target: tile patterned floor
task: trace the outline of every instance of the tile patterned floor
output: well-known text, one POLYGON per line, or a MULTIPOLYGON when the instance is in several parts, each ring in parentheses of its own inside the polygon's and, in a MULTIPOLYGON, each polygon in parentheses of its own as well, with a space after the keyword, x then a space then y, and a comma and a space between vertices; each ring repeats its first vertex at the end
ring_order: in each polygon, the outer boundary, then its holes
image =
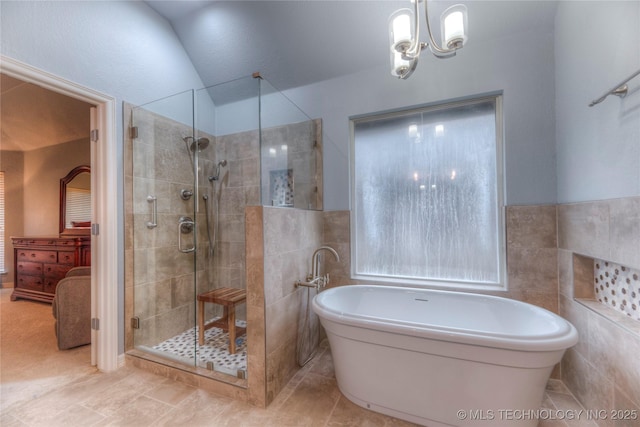
MULTIPOLYGON (((56 349, 50 305, 25 301, 9 302, 9 290, 1 290, 0 295, 0 423, 2 427, 25 426, 69 427, 80 426, 231 426, 235 427, 306 426, 352 426, 409 427, 413 424, 365 410, 353 404, 341 395, 335 381, 330 351, 325 345, 315 358, 292 379, 266 410, 258 408, 131 367, 125 367, 113 373, 101 373, 90 366, 89 345, 63 352, 56 349)), ((560 381, 551 381, 542 407, 550 409, 571 409, 582 408, 560 381)), ((538 427, 597 426, 583 421, 566 422, 562 420, 542 421, 538 427)))
MULTIPOLYGON (((204 345, 197 344, 198 326, 189 329, 154 346, 153 349, 160 352, 192 363, 195 348, 198 366, 206 368, 208 362, 212 362, 216 371, 236 376, 239 370, 247 371, 246 333, 236 338, 236 354, 230 354, 228 350, 229 340, 229 334, 221 329, 216 327, 206 330, 204 334, 204 345)), ((246 321, 236 321, 237 327, 246 328, 246 321)), ((220 318, 217 317, 207 320, 207 324, 220 318)))

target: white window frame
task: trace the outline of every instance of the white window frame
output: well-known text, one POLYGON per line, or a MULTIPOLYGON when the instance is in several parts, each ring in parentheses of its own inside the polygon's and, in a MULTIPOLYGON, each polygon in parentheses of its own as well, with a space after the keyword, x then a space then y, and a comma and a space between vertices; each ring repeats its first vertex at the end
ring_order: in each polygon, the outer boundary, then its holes
POLYGON ((351 207, 350 215, 351 225, 351 278, 359 282, 378 283, 394 286, 406 286, 432 288, 486 291, 504 291, 508 290, 506 258, 506 229, 504 197, 505 190, 504 181, 504 122, 502 93, 491 93, 457 100, 410 107, 379 113, 374 113, 350 117, 350 143, 351 193, 350 197, 351 207), (496 197, 498 217, 497 222, 499 252, 498 257, 498 279, 497 283, 455 281, 444 279, 415 279, 411 278, 360 274, 356 272, 357 258, 356 220, 357 216, 356 189, 356 178, 355 125, 360 122, 376 120, 418 112, 429 112, 448 109, 480 102, 490 100, 495 101, 496 161, 496 197))

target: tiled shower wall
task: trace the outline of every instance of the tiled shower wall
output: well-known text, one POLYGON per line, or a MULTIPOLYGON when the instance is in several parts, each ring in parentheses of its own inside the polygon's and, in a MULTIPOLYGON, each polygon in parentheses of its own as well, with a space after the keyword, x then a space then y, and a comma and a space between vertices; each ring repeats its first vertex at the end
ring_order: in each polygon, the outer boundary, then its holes
MULTIPOLYGON (((303 290, 294 290, 294 280, 304 278, 309 271, 312 251, 320 245, 322 229, 321 212, 271 208, 264 211, 260 205, 260 145, 257 131, 216 137, 200 134, 210 139, 209 148, 201 152, 198 228, 197 275, 198 293, 220 286, 247 287, 246 315, 248 323, 248 380, 246 389, 240 390, 193 375, 185 381, 228 395, 243 398, 261 407, 271 400, 296 371, 295 346, 299 306, 303 290), (209 258, 203 194, 220 198, 220 221, 213 262, 209 258), (206 177, 214 174, 217 161, 227 160, 227 166, 221 170, 219 181, 210 183, 206 177)), ((192 132, 188 127, 151 113, 137 110, 135 120, 147 122, 148 126, 140 126, 138 139, 125 138, 125 350, 134 349, 133 334, 128 318, 140 315, 145 335, 136 337, 136 343, 149 345, 194 326, 193 259, 177 251, 175 233, 179 216, 190 209, 193 201, 183 202, 179 197, 180 189, 193 187, 190 161, 182 138, 192 132), (146 200, 149 194, 158 196, 158 228, 150 230, 145 226, 150 217, 150 206, 146 200), (136 176, 134 180, 134 161, 136 165, 136 176)), ((301 191, 312 191, 314 179, 321 182, 321 159, 313 159, 321 148, 319 121, 308 124, 296 124, 271 130, 271 144, 282 148, 283 142, 277 143, 278 135, 287 145, 290 167, 315 171, 306 181, 298 174, 301 191)), ((322 202, 321 193, 302 197, 305 205, 322 202)), ((125 104, 125 117, 131 117, 132 106, 125 104)), ((176 374, 157 365, 152 365, 171 376, 176 374)), ((136 363, 148 363, 136 358, 136 363)))
MULTIPOLYGON (((593 286, 594 259, 617 263, 635 269, 640 269, 640 197, 561 205, 558 209, 559 284, 560 314, 568 319, 578 330, 581 339, 575 347, 567 351, 562 363, 562 379, 587 409, 608 411, 630 409, 640 411, 640 366, 637 358, 640 353, 640 328, 634 325, 626 326, 625 322, 639 323, 625 315, 618 321, 599 312, 599 307, 591 308, 574 300, 580 290, 576 285, 583 277, 590 276, 590 285, 593 286)), ((637 426, 637 420, 616 421, 610 417, 597 421, 601 427, 618 426, 637 426)))
MULTIPOLYGON (((200 152, 198 211, 196 215, 198 226, 198 245, 196 265, 197 291, 193 292, 193 261, 190 254, 181 254, 177 249, 176 229, 179 217, 193 211, 193 199, 184 202, 179 196, 181 189, 193 189, 192 168, 183 138, 193 133, 190 127, 141 108, 135 108, 132 116, 139 133, 137 139, 126 138, 125 154, 128 158, 125 175, 126 201, 125 242, 126 275, 126 319, 135 316, 140 317, 141 327, 136 333, 136 344, 151 345, 180 333, 193 325, 195 317, 193 302, 196 294, 220 287, 245 288, 245 206, 260 205, 260 174, 261 148, 258 130, 215 137, 199 133, 197 137, 208 137, 210 146, 200 152), (213 256, 208 253, 205 203, 201 197, 205 194, 209 196, 208 208, 213 211, 219 208, 219 222, 213 256), (148 194, 158 197, 158 228, 148 229, 145 224, 150 218, 151 206, 146 200, 148 194), (227 166, 221 168, 219 180, 210 182, 207 178, 215 173, 217 162, 227 160, 227 166)), ((264 129, 262 153, 274 147, 283 152, 284 167, 293 169, 296 205, 315 206, 322 201, 315 184, 322 181, 321 172, 321 120, 316 120, 264 129)), ((125 348, 133 348, 133 333, 127 320, 125 348)), ((206 306, 206 318, 221 314, 221 308, 210 304, 206 306)), ((237 310, 238 319, 246 319, 246 309, 244 305, 237 310)), ((131 117, 133 106, 126 105, 125 117, 131 117)), ((263 167, 266 176, 278 164, 263 167)))
POLYGON ((640 327, 640 271, 629 267, 608 261, 595 259, 594 264, 594 297, 597 301, 630 318, 638 322, 640 327))
MULTIPOLYGON (((125 173, 125 238, 126 280, 125 291, 127 319, 133 316, 140 318, 140 329, 136 330, 136 345, 153 345, 192 327, 195 320, 193 281, 196 273, 200 279, 210 275, 207 251, 203 246, 196 253, 197 260, 195 273, 193 255, 178 252, 176 230, 180 215, 193 215, 193 199, 187 201, 180 199, 180 190, 194 188, 193 170, 188 151, 182 138, 193 133, 190 127, 142 109, 136 109, 134 123, 138 128, 139 135, 136 139, 126 138, 125 152, 127 157, 125 173), (145 225, 151 218, 152 205, 146 200, 149 195, 157 197, 157 227, 149 228, 145 225)), ((213 150, 201 152, 203 171, 211 167, 214 159, 213 150)), ((126 348, 133 347, 133 333, 127 320, 126 348)), ((200 226, 197 237, 202 240, 203 230, 200 226)), ((186 237, 188 245, 192 242, 192 235, 186 237)), ((207 135, 213 143, 213 137, 207 135)))
POLYGON ((319 119, 264 129, 262 135, 262 185, 263 205, 268 206, 282 206, 278 192, 274 187, 274 181, 290 172, 287 192, 291 195, 285 199, 294 207, 300 209, 322 209, 322 157, 321 153, 322 145, 322 123, 319 119))
MULTIPOLYGON (((260 156, 258 131, 250 131, 216 137, 215 147, 216 163, 227 159, 227 166, 221 168, 218 182, 205 179, 201 192, 209 195, 211 202, 208 207, 213 211, 219 202, 218 212, 211 215, 219 218, 212 270, 213 275, 210 279, 213 288, 228 287, 246 289, 245 226, 245 207, 260 204, 260 156)), ((206 304, 207 316, 222 314, 221 307, 213 304, 206 304)), ((237 319, 246 320, 246 305, 240 305, 236 310, 237 319)), ((204 227, 202 232, 206 233, 206 225, 203 215, 200 224, 204 227)), ((198 294, 206 289, 206 284, 199 282, 203 286, 198 288, 198 294)), ((207 175, 215 175, 215 164, 207 175)), ((214 231, 212 227, 211 232, 213 237, 214 231)), ((201 207, 200 212, 205 213, 201 207)), ((206 234, 202 235, 206 240, 206 234)))

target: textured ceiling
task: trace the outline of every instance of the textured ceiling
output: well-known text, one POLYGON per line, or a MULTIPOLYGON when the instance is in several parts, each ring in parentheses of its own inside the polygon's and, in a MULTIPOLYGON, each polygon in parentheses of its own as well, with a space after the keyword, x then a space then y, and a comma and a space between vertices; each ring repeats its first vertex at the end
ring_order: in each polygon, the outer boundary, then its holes
POLYGON ((89 134, 90 104, 47 90, 35 85, 21 81, 0 73, 0 142, 2 150, 25 151, 82 139, 88 138, 89 134))

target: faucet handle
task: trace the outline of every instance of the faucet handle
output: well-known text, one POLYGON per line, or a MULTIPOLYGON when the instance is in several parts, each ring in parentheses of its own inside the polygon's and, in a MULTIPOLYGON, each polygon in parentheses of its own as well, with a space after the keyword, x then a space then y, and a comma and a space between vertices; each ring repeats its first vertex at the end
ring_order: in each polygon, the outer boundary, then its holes
POLYGON ((323 278, 322 284, 323 282, 323 287, 326 287, 327 283, 328 285, 330 281, 330 277, 328 272, 323 278))

